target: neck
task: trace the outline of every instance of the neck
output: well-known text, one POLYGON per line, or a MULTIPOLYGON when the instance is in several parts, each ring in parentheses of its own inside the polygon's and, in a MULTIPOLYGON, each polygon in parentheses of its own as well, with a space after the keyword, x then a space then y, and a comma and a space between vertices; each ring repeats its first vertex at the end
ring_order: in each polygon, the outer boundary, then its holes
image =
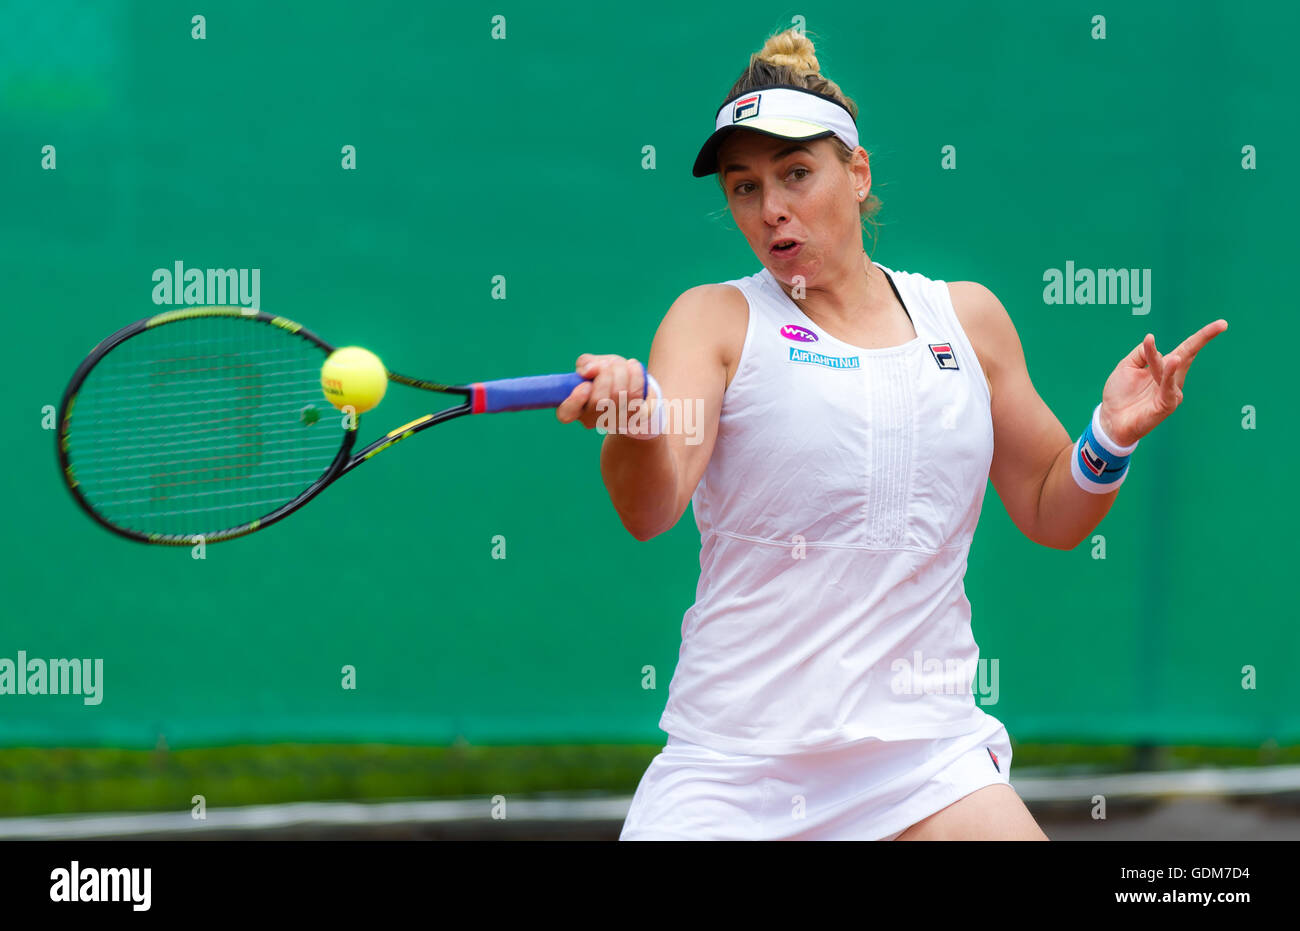
MULTIPOLYGON (((883 274, 863 251, 851 259, 842 270, 831 269, 829 275, 823 274, 820 278, 829 279, 829 284, 805 287, 805 297, 795 301, 810 318, 832 324, 849 324, 874 314, 873 306, 880 301, 883 274)), ((793 290, 782 284, 788 295, 793 290)))

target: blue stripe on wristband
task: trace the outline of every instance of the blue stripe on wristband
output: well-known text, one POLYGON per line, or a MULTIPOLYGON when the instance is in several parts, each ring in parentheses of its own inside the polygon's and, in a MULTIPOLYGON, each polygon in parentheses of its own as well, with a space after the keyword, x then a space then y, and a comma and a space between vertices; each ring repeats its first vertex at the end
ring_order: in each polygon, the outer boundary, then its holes
POLYGON ((1078 485, 1086 491, 1097 493, 1108 493, 1118 488, 1126 476, 1132 452, 1136 449, 1137 443, 1124 447, 1117 444, 1106 435, 1099 423, 1099 404, 1089 423, 1075 445, 1071 470, 1078 485))

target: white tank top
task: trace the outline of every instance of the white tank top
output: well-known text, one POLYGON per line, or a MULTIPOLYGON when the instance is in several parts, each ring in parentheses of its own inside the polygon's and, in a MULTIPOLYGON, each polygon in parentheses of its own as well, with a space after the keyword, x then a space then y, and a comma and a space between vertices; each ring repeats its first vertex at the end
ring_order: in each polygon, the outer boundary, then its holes
POLYGON ((966 735, 987 721, 970 688, 979 661, 963 579, 989 473, 994 445, 989 386, 973 349, 958 321, 945 282, 882 267, 918 334, 906 344, 878 349, 857 348, 826 333, 786 295, 767 270, 729 282, 749 299, 748 327, 738 367, 723 397, 716 446, 692 501, 701 539, 701 570, 695 602, 683 618, 681 651, 659 727, 672 735, 722 751, 771 755, 826 748, 869 738, 894 739, 966 735))

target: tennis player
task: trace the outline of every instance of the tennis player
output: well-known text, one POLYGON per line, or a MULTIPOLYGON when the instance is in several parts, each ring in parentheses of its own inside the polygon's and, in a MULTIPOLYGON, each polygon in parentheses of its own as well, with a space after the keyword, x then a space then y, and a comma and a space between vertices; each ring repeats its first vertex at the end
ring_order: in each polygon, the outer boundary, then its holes
MULTIPOLYGON (((660 725, 669 738, 638 784, 621 839, 1047 839, 1008 781, 1012 752, 1007 729, 977 703, 972 684, 980 659, 962 579, 989 477, 1015 525, 1035 543, 1068 550, 1085 540, 1112 506, 1139 440, 1180 405, 1187 370, 1200 349, 1228 325, 1218 319, 1163 356, 1150 334, 1116 367, 1075 442, 1032 386, 1017 332, 999 300, 979 283, 936 280, 876 264, 864 251, 862 223, 877 210, 867 153, 859 144, 856 105, 820 73, 811 40, 793 30, 770 37, 728 94, 694 166, 695 177, 718 174, 733 219, 763 267, 748 277, 690 288, 674 302, 659 327, 649 356, 650 394, 668 419, 631 416, 602 442, 601 473, 622 523, 640 541, 671 529, 692 501, 703 547, 696 600, 684 616, 679 658, 660 725), (704 428, 698 442, 673 424, 673 403, 703 399, 704 428)), ((588 379, 557 409, 557 418, 594 428, 613 404, 631 414, 646 384, 641 363, 618 356, 582 354, 576 369, 588 379)))

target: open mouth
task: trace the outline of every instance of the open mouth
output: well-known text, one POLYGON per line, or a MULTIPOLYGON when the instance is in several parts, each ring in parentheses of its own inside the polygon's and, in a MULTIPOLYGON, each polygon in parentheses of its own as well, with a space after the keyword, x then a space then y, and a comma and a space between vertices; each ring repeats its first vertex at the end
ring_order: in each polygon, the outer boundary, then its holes
POLYGON ((771 251, 778 254, 789 254, 798 251, 800 244, 796 241, 792 239, 783 239, 774 243, 771 251))

